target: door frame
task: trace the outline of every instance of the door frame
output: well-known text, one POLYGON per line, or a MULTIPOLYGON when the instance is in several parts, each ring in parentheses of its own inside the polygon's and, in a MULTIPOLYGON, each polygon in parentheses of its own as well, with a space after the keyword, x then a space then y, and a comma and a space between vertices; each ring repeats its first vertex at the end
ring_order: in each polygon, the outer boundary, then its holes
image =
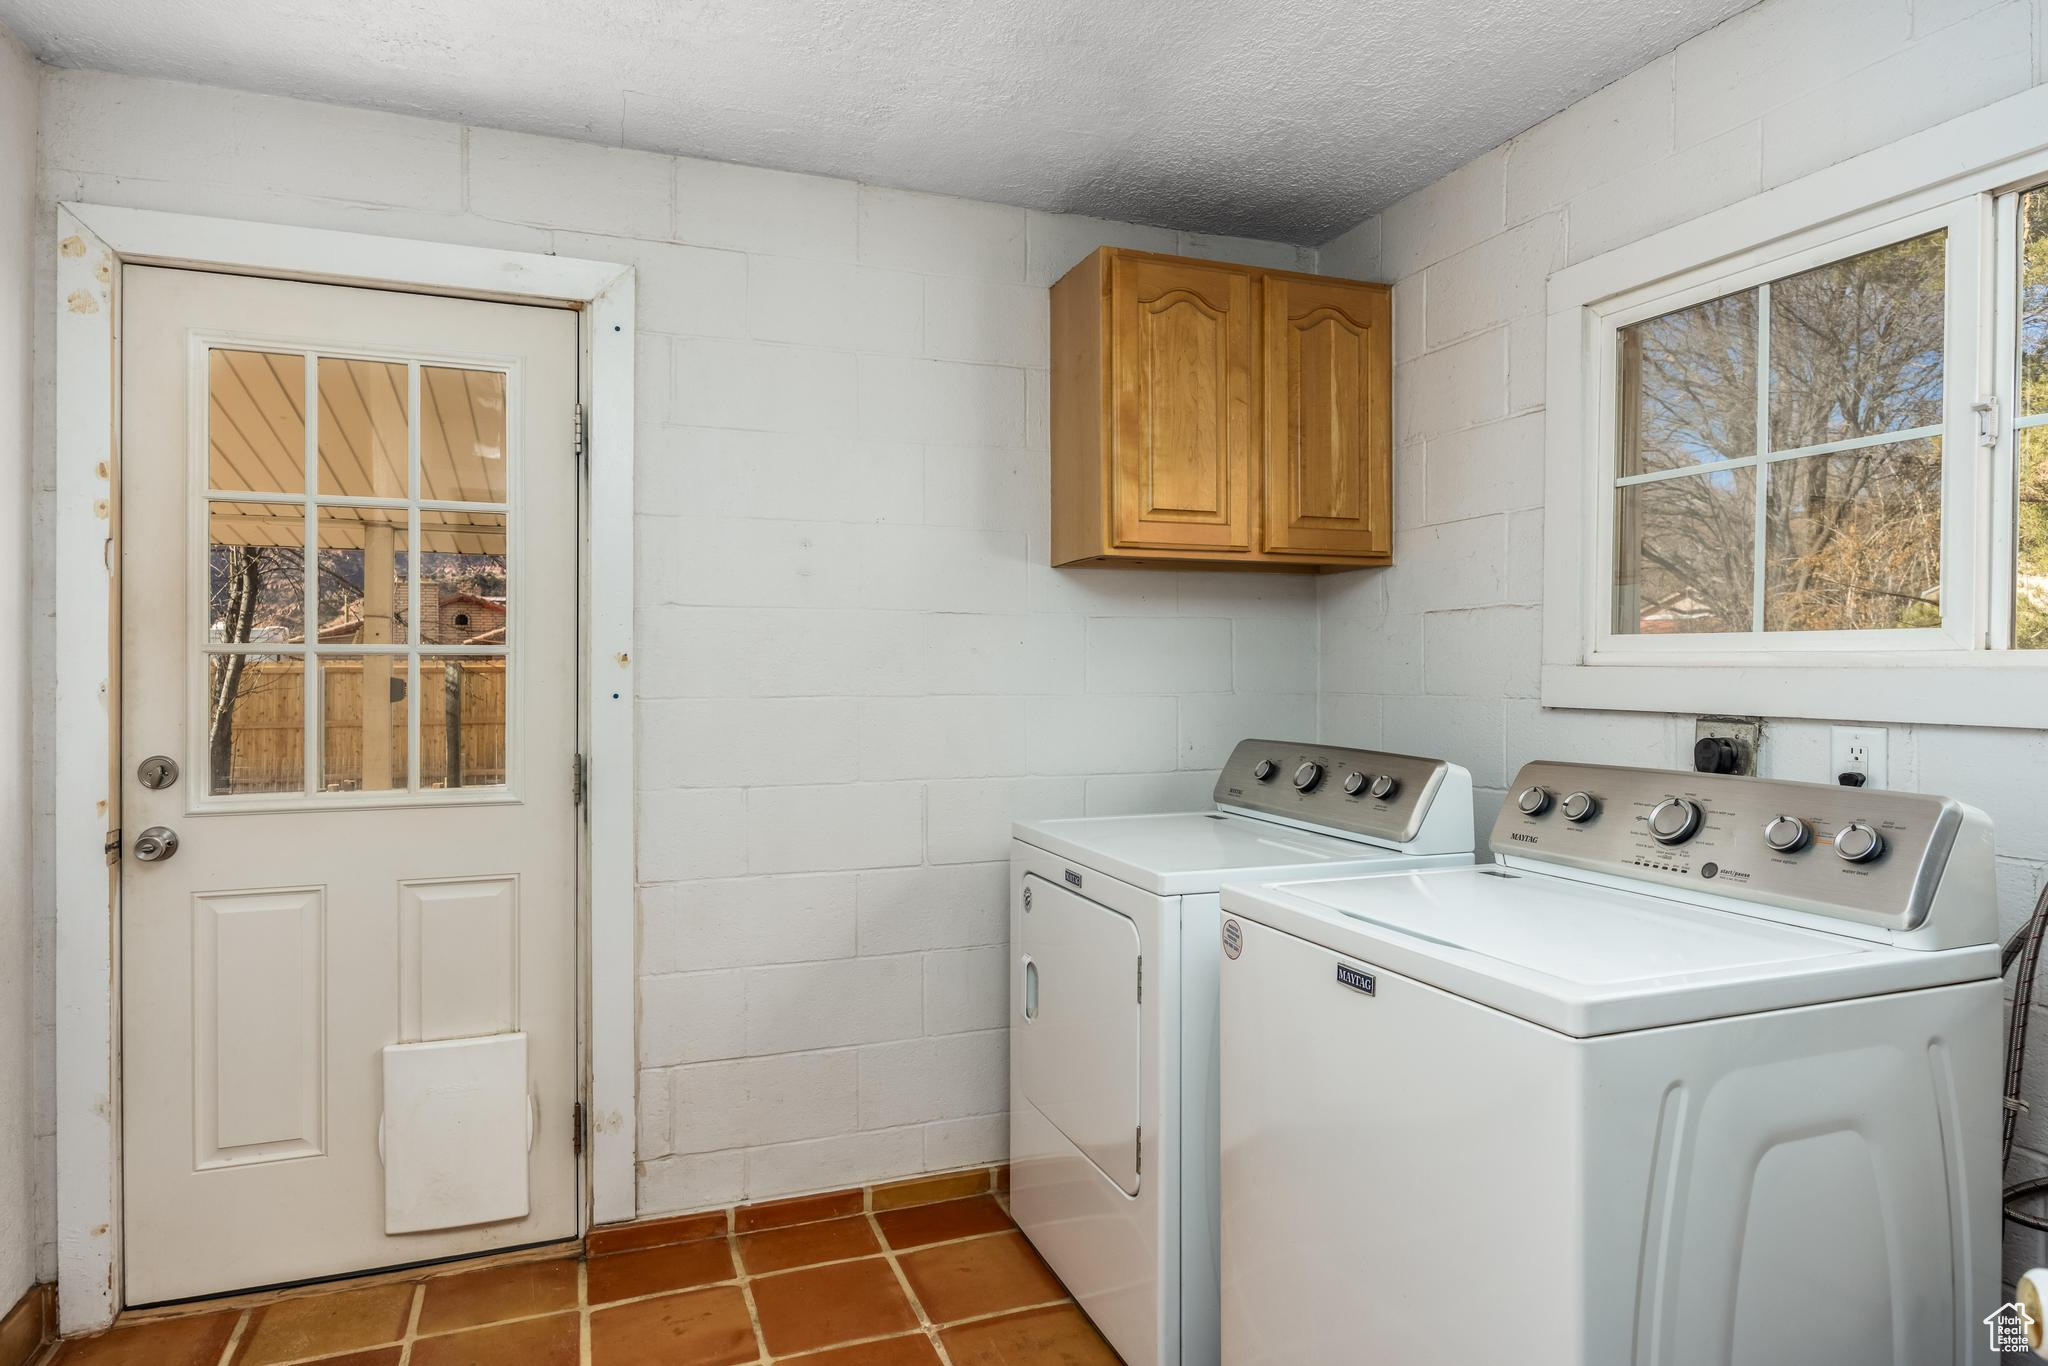
POLYGON ((628 264, 83 203, 60 203, 56 209, 54 585, 54 802, 56 1222, 59 1322, 66 1334, 105 1327, 121 1308, 119 933, 122 860, 108 847, 120 826, 119 284, 122 265, 157 265, 506 302, 568 304, 579 311, 579 397, 586 415, 580 542, 581 749, 586 758, 579 834, 581 1091, 587 1123, 580 1217, 584 1227, 634 1217, 636 1132, 633 595, 635 272, 628 264))

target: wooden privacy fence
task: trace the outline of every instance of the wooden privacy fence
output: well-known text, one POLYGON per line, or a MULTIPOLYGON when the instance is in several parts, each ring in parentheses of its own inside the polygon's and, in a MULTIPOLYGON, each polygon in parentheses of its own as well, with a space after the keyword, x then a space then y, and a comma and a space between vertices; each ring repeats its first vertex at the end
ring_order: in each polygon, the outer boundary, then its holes
MULTIPOLYGON (((423 658, 420 663, 420 690, 425 702, 420 718, 422 788, 493 786, 505 782, 506 710, 506 667, 502 658, 423 658)), ((301 791, 304 783, 304 692, 301 660, 251 661, 243 671, 234 712, 229 782, 214 782, 215 792, 242 794, 301 791)), ((320 765, 324 790, 345 791, 361 788, 363 765, 363 695, 361 659, 327 657, 321 658, 322 744, 320 765)), ((390 706, 392 783, 405 786, 410 699, 395 697, 390 706)), ((405 679, 404 658, 393 658, 392 679, 405 679)))

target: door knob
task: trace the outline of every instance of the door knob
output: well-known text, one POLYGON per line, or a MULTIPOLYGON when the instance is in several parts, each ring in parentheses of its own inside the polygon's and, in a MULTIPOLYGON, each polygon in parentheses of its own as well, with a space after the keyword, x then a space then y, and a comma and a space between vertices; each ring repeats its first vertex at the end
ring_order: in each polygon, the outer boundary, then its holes
POLYGON ((176 831, 164 826, 152 826, 141 831, 134 841, 134 855, 139 861, 151 862, 169 859, 176 853, 179 843, 176 831))

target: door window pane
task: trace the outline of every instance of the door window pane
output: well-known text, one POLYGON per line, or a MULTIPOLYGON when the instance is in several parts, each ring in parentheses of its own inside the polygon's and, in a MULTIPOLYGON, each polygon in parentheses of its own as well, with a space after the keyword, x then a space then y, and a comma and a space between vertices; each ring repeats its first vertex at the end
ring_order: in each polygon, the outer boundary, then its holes
POLYGON ((237 653, 208 655, 203 720, 210 793, 220 796, 303 792, 305 775, 304 724, 304 661, 302 657, 237 653))
POLYGON ((304 629, 304 563, 305 515, 302 506, 214 502, 208 506, 208 593, 206 637, 209 643, 285 643, 302 639, 304 629))
POLYGON ((507 641, 508 592, 505 514, 424 510, 420 513, 421 641, 426 644, 504 645, 507 641))
POLYGON ((1754 573, 1754 470, 1744 466, 1624 486, 1617 497, 1617 579, 1614 608, 1617 633, 1684 634, 1749 630, 1752 613, 1754 573))
POLYGON ((446 789, 500 786, 506 782, 507 698, 507 661, 504 657, 426 656, 420 659, 421 788, 446 789))
POLYGON ((318 509, 320 644, 404 644, 408 642, 407 619, 409 596, 406 548, 408 513, 403 509, 324 506, 318 509))
POLYGON ((400 363, 321 357, 318 362, 319 408, 317 438, 319 492, 331 496, 402 499, 409 496, 408 366, 400 363))
POLYGON ((2018 209, 2022 252, 2018 319, 2020 373, 2017 412, 2022 417, 2048 413, 2048 189, 2036 189, 2021 196, 2018 209))
POLYGON ((421 367, 421 497, 428 500, 503 503, 507 496, 506 421, 506 378, 503 372, 421 367))
POLYGON ((323 656, 319 664, 322 699, 322 784, 326 791, 342 791, 404 789, 408 784, 408 662, 404 654, 377 654, 351 657, 323 656))
POLYGON ((305 359, 298 355, 217 349, 208 352, 208 408, 209 484, 214 490, 301 494, 305 484, 305 359))
POLYGON ((1939 424, 1943 389, 1945 233, 1935 233, 1872 251, 1772 283, 1770 294, 1771 449, 1785 451, 1862 436, 1939 424))
POLYGON ((1619 330, 1621 447, 1618 473, 1623 476, 1749 456, 1756 452, 1757 408, 1757 292, 1752 290, 1710 300, 1619 330))
POLYGON ((1930 439, 1778 462, 1770 468, 1767 502, 1766 630, 1866 630, 1940 626, 1940 442, 1930 439))

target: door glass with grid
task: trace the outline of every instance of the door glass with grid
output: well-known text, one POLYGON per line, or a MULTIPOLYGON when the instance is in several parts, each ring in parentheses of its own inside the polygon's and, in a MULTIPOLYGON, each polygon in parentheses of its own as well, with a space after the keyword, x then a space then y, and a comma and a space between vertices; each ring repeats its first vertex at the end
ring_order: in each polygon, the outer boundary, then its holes
POLYGON ((1618 635, 1890 630, 1940 627, 1946 232, 1936 231, 1618 329, 1616 527, 1613 629, 1618 635))
POLYGON ((360 792, 398 793, 505 787, 508 773, 514 563, 509 556, 508 376, 504 370, 221 345, 208 348, 206 559, 201 631, 205 791, 218 798, 289 797, 360 792))

